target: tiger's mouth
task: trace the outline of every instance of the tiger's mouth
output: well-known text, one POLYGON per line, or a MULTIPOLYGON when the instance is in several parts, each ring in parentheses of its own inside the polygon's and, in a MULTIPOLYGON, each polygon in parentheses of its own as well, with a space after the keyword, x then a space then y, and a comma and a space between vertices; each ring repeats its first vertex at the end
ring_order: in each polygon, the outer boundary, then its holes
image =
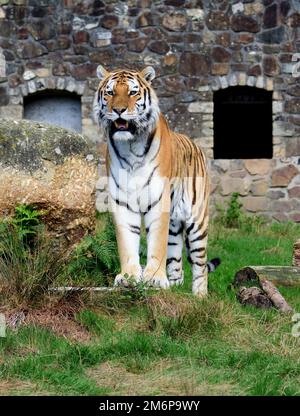
POLYGON ((136 126, 133 122, 125 120, 121 118, 119 118, 110 123, 110 131, 111 135, 113 135, 117 132, 128 132, 134 135, 136 131, 136 126))
POLYGON ((128 129, 129 124, 128 121, 124 120, 120 118, 118 118, 118 119, 114 121, 114 124, 117 130, 121 131, 125 130, 129 130, 128 129))

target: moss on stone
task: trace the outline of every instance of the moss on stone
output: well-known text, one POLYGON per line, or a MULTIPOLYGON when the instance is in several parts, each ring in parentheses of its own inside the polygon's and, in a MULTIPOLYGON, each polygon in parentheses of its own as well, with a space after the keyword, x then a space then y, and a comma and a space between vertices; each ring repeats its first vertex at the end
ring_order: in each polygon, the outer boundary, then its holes
POLYGON ((31 172, 35 171, 42 168, 45 160, 50 161, 55 164, 62 164, 67 157, 79 155, 85 156, 90 153, 95 154, 95 150, 91 144, 80 134, 59 127, 48 125, 43 123, 24 120, 8 120, 0 119, 0 162, 2 166, 9 166, 31 172))

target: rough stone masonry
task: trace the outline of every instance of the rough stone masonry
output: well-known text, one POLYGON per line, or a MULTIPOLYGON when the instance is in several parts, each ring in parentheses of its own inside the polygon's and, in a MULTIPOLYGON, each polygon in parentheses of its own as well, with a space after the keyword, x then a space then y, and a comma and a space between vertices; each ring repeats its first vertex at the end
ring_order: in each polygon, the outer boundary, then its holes
MULTIPOLYGON (((162 110, 166 115, 173 129, 187 133, 204 148, 210 160, 212 187, 211 204, 222 203, 236 190, 241 194, 244 207, 249 212, 263 214, 274 219, 300 221, 300 180, 299 171, 300 149, 300 80, 293 73, 300 48, 300 2, 296 0, 245 0, 241 1, 215 0, 131 0, 127 1, 81 0, 0 0, 0 60, 5 59, 5 72, 0 72, 0 117, 21 119, 24 113, 23 98, 43 90, 72 91, 81 97, 83 134, 104 149, 102 137, 92 118, 92 102, 97 83, 95 72, 99 63, 111 69, 118 67, 141 68, 147 65, 153 65, 158 75, 153 85, 158 93, 162 110), (273 159, 241 160, 213 160, 213 91, 236 85, 246 85, 273 91, 273 159)), ((104 210, 106 206, 106 192, 100 180, 97 201, 98 210, 104 210)), ((102 156, 100 160, 100 174, 104 173, 102 156)))

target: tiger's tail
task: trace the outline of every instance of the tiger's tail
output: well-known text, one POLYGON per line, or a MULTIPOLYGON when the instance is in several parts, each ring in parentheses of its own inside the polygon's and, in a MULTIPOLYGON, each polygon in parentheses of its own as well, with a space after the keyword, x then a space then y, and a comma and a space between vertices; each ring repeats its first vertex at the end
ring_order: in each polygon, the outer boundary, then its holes
POLYGON ((214 272, 216 269, 221 263, 221 259, 217 257, 218 258, 214 258, 207 262, 207 266, 208 270, 209 273, 214 272))

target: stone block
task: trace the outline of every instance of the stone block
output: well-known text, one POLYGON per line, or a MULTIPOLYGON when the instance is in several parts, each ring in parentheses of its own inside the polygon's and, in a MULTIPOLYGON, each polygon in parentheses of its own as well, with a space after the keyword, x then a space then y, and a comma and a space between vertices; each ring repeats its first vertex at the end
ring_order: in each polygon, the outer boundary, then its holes
POLYGON ((268 211, 270 207, 270 202, 266 197, 260 196, 248 196, 242 199, 243 206, 247 211, 255 213, 264 211, 268 211))
POLYGON ((270 172, 272 165, 272 164, 271 160, 267 159, 246 159, 248 160, 244 160, 244 164, 248 172, 252 175, 265 175, 270 172))
POLYGON ((288 165, 283 167, 275 170, 272 172, 271 181, 271 186, 274 187, 285 187, 289 185, 293 178, 299 174, 299 171, 294 165, 290 164, 288 165))

